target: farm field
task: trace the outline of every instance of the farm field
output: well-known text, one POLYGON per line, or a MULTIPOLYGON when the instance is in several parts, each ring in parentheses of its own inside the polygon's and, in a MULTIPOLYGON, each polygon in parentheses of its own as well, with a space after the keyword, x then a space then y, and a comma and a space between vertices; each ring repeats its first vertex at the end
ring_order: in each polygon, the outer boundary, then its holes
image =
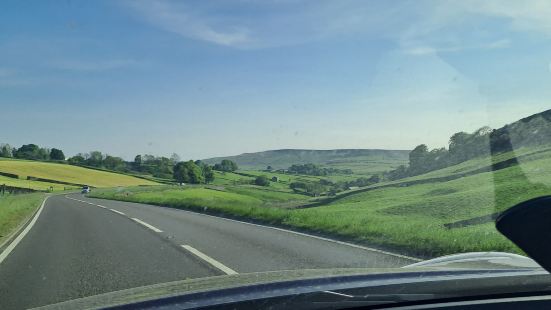
MULTIPOLYGON (((0 159, 0 172, 15 174, 24 182, 23 187, 28 187, 28 181, 25 180, 29 176, 45 179, 77 184, 84 184, 96 187, 131 186, 144 185, 158 185, 158 183, 152 181, 121 174, 110 172, 91 169, 75 166, 63 164, 24 160, 4 159, 0 159)), ((34 183, 32 186, 42 188, 41 184, 34 183)), ((18 179, 12 179, 12 182, 17 183, 18 179)), ((48 188, 51 184, 45 184, 48 188)), ((47 181, 39 183, 49 183, 47 181)), ((59 188, 59 184, 54 188, 59 188)))
POLYGON ((5 185, 10 187, 14 187, 34 190, 39 191, 49 191, 51 187, 55 191, 59 191, 71 189, 76 189, 79 187, 74 186, 55 183, 29 180, 18 179, 7 177, 0 175, 0 186, 5 185))

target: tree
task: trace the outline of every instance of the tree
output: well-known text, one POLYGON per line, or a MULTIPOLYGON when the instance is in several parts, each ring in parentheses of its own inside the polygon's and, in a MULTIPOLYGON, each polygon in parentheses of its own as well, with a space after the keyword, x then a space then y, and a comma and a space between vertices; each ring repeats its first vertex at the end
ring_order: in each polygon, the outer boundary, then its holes
POLYGON ((255 182, 254 180, 255 185, 262 186, 268 186, 270 185, 270 181, 267 176, 262 175, 257 177, 256 176, 255 182))
POLYGON ((72 165, 83 165, 85 162, 85 158, 83 154, 81 153, 78 154, 68 159, 68 163, 72 165))
POLYGON ((35 160, 46 159, 48 158, 44 158, 44 149, 41 149, 38 145, 34 144, 26 144, 15 150, 13 154, 15 158, 26 159, 35 160))
POLYGON ((215 178, 214 172, 211 166, 206 165, 202 165, 202 171, 204 179, 206 184, 213 182, 215 178))
POLYGON ((0 157, 10 158, 13 157, 13 148, 8 144, 1 144, 0 147, 0 157))
POLYGON ((49 156, 51 160, 65 160, 65 156, 62 150, 56 148, 52 148, 50 151, 50 152, 49 156))
POLYGON ((466 145, 470 139, 471 135, 465 132, 459 132, 454 134, 450 137, 449 144, 449 152, 453 159, 456 163, 461 162, 467 159, 466 152, 466 145))
POLYGON ((175 164, 181 161, 181 160, 179 155, 175 153, 172 153, 171 158, 170 156, 170 161, 175 164))
POLYGON ((325 191, 325 187, 318 183, 307 183, 306 186, 306 192, 311 195, 315 197, 319 196, 325 191))
POLYGON ((89 153, 87 158, 86 160, 86 164, 90 166, 97 167, 102 167, 103 163, 104 155, 99 151, 93 151, 89 153))
POLYGON ((427 162, 429 151, 428 153, 428 148, 425 144, 421 144, 414 148, 409 154, 409 163, 410 171, 411 175, 415 175, 420 174, 428 170, 427 168, 428 164, 427 162))
POLYGON ((215 164, 214 166, 214 170, 222 171, 227 172, 232 172, 237 170, 238 168, 237 164, 231 160, 225 159, 223 160, 222 160, 220 164, 215 164))
POLYGON ((142 156, 143 155, 138 155, 140 154, 136 155, 132 164, 134 169, 137 171, 141 171, 142 161, 143 163, 142 156))
POLYGON ((103 161, 103 166, 108 169, 113 170, 120 170, 118 171, 124 170, 126 166, 124 161, 123 159, 119 157, 115 157, 110 155, 106 155, 105 159, 103 161))
POLYGON ((185 162, 180 162, 175 165, 173 169, 173 177, 177 182, 182 183, 190 183, 195 184, 204 183, 204 179, 201 168, 195 164, 192 160, 185 162))
POLYGON ((381 180, 380 176, 376 174, 374 175, 372 175, 368 180, 369 183, 372 184, 379 183, 381 180))

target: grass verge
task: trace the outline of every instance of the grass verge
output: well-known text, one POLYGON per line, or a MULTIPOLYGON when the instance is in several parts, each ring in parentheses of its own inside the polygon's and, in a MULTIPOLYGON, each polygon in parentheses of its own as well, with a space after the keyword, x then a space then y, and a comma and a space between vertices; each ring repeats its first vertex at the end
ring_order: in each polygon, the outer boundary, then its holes
POLYGON ((42 193, 30 193, 32 194, 10 195, 0 196, 0 244, 2 244, 5 240, 14 230, 18 228, 20 224, 29 218, 39 207, 46 195, 42 193))

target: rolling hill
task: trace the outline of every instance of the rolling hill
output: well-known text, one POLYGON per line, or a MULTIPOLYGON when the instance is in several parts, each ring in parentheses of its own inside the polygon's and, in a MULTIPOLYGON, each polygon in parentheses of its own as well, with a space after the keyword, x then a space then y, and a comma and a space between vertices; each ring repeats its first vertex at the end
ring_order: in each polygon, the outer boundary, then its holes
POLYGON ((295 164, 300 164, 311 163, 334 168, 345 169, 351 169, 358 173, 370 174, 392 169, 402 164, 407 163, 409 151, 405 150, 356 149, 315 150, 295 149, 282 149, 259 152, 245 153, 240 155, 205 159, 203 161, 209 164, 214 164, 219 162, 224 159, 228 159, 237 163, 241 170, 253 170, 264 169, 268 166, 272 166, 275 169, 283 169, 295 164))

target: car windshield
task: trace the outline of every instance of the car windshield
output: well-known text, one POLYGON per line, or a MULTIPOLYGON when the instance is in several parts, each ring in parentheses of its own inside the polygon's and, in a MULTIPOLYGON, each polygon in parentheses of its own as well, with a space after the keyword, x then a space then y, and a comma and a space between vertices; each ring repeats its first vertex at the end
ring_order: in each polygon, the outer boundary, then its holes
POLYGON ((519 203, 551 193, 551 86, 551 3, 538 1, 211 1, 127 0, 113 1, 8 1, 0 3, 0 302, 0 309, 16 309, 42 306, 110 292, 181 280, 216 279, 225 275, 244 280, 250 274, 285 273, 285 280, 345 273, 402 272, 407 265, 448 268, 449 258, 428 264, 424 261, 456 253, 463 262, 477 260, 476 269, 489 268, 478 252, 495 252, 500 269, 538 267, 520 248, 496 230, 495 220, 501 213, 519 203))

